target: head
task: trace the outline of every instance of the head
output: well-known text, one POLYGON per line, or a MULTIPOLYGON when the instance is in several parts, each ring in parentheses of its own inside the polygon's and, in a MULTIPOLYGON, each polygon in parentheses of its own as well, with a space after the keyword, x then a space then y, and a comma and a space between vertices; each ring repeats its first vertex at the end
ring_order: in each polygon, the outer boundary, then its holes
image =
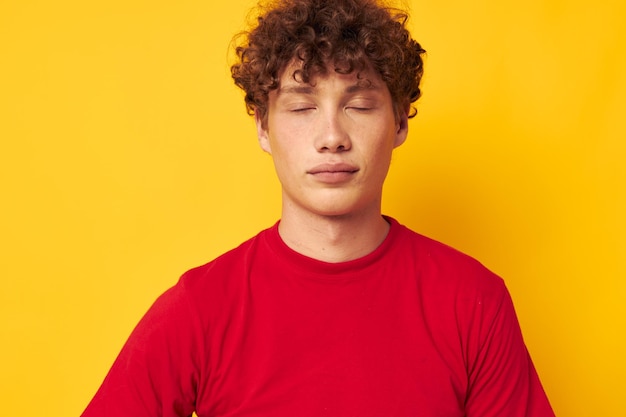
POLYGON ((408 16, 404 12, 387 7, 375 0, 277 0, 266 5, 261 10, 256 27, 245 33, 236 49, 238 60, 231 68, 232 76, 236 84, 246 92, 245 99, 248 111, 265 124, 267 120, 269 93, 279 87, 279 80, 287 68, 293 71, 290 75, 298 82, 308 84, 317 76, 333 71, 342 74, 359 73, 369 68, 379 74, 389 90, 397 119, 415 116, 416 110, 413 104, 421 95, 419 86, 423 71, 422 56, 425 52, 417 42, 412 39, 405 25, 408 16))

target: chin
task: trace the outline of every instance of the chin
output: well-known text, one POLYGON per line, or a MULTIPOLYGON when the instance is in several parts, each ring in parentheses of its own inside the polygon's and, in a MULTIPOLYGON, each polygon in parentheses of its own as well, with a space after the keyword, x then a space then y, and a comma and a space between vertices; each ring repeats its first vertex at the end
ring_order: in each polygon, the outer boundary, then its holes
POLYGON ((341 218, 350 217, 356 215, 365 211, 365 207, 362 205, 353 203, 351 204, 337 201, 333 201, 325 205, 316 205, 315 207, 311 207, 311 212, 319 216, 328 217, 341 218))
POLYGON ((322 192, 312 192, 298 196, 299 198, 288 198, 294 205, 314 216, 339 218, 355 216, 365 212, 372 208, 380 210, 379 200, 373 196, 365 199, 362 193, 346 192, 347 190, 336 190, 325 190, 322 192))

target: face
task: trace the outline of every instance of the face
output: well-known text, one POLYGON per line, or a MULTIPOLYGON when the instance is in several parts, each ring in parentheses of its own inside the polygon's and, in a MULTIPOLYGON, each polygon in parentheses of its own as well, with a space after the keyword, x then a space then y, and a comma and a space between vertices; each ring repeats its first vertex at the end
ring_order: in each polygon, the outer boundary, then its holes
POLYGON ((359 79, 356 74, 339 74, 331 69, 328 74, 315 77, 310 84, 298 82, 292 76, 295 67, 287 67, 281 76, 279 88, 270 93, 267 118, 264 124, 257 116, 256 123, 261 148, 272 156, 277 174, 282 185, 283 201, 283 217, 289 210, 324 216, 344 216, 370 210, 379 214, 383 183, 388 171, 393 149, 403 143, 406 138, 408 129, 406 116, 396 117, 389 90, 378 74, 372 71, 362 71, 359 79))

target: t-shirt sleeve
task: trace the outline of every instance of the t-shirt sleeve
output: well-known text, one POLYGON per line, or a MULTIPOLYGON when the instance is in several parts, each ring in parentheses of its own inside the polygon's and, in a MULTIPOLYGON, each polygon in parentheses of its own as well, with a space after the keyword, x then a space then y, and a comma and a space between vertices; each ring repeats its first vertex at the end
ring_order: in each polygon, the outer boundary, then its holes
POLYGON ((191 304, 183 284, 180 282, 157 299, 132 332, 97 393, 83 413, 81 417, 154 417, 159 416, 168 417, 191 416, 194 410, 199 373, 202 342, 197 329, 199 325, 197 315, 192 312, 191 304))
POLYGON ((554 415, 523 340, 520 328, 509 292, 502 283, 498 296, 493 299, 492 307, 487 300, 482 308, 482 321, 477 332, 476 347, 468 368, 469 386, 466 403, 466 417, 553 417, 554 415))

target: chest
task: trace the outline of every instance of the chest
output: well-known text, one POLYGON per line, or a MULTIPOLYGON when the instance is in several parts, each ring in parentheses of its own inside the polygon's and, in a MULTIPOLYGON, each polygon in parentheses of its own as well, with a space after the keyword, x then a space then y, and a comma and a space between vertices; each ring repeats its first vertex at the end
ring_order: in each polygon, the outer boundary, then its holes
POLYGON ((207 341, 207 368, 200 386, 197 408, 199 416, 373 416, 461 416, 465 397, 466 373, 458 340, 442 335, 455 335, 454 307, 445 302, 438 306, 430 301, 426 305, 419 286, 401 277, 390 283, 375 279, 349 280, 342 282, 319 282, 281 277, 263 277, 262 281, 251 279, 246 289, 224 312, 210 330, 207 341))

